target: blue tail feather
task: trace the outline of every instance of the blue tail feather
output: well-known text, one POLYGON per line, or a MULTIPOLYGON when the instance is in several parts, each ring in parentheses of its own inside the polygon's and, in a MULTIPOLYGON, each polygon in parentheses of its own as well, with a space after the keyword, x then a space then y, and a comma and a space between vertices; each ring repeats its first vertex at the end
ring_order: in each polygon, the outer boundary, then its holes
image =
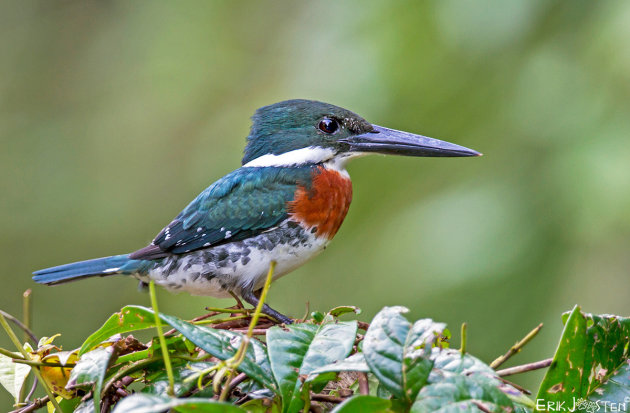
POLYGON ((100 258, 84 261, 66 264, 41 270, 34 272, 33 280, 38 283, 50 285, 58 284, 72 281, 76 279, 97 276, 103 276, 133 272, 134 263, 139 263, 140 261, 130 259, 127 254, 121 255, 100 258))

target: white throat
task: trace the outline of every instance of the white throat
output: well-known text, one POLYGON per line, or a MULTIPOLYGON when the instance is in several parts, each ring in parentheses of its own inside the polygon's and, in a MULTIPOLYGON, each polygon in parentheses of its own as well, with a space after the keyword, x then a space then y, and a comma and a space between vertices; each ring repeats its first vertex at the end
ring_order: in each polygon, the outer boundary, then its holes
POLYGON ((335 157, 335 150, 328 148, 324 148, 316 146, 312 146, 283 153, 279 155, 267 154, 259 157, 243 165, 243 167, 262 167, 285 166, 294 166, 306 164, 323 163, 335 157))
POLYGON ((298 166, 308 164, 317 164, 322 163, 326 168, 338 171, 347 177, 349 176, 346 170, 346 164, 348 160, 358 157, 368 155, 368 153, 354 152, 350 153, 336 154, 334 149, 312 146, 287 152, 279 155, 267 154, 259 157, 243 165, 243 167, 283 167, 298 166))

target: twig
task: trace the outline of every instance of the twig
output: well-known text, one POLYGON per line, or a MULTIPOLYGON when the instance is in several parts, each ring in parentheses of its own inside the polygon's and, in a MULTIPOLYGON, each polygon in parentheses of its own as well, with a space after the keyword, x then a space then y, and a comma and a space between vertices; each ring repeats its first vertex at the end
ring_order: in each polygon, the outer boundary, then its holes
POLYGON ((3 348, 0 348, 0 354, 1 354, 13 359, 23 359, 21 354, 15 353, 14 353, 3 348))
POLYGON ((467 336, 467 323, 463 322, 461 326, 461 348, 460 350, 462 357, 466 354, 467 336))
POLYGON ((110 398, 105 398, 102 403, 102 406, 100 412, 103 413, 108 413, 111 405, 111 401, 110 398))
MULTIPOLYGON (((211 327, 215 329, 231 329, 237 327, 241 327, 243 328, 248 327, 251 322, 251 319, 248 323, 248 321, 246 317, 241 317, 243 318, 234 319, 222 322, 215 324, 211 324, 211 327)), ((222 321, 220 320, 215 320, 218 321, 222 321)))
POLYGON ((12 322, 18 327, 24 331, 33 342, 36 346, 37 345, 39 340, 35 334, 26 326, 18 319, 2 310, 0 310, 0 315, 4 316, 4 317, 12 322))
POLYGON ((149 284, 151 303, 153 308, 156 327, 160 344, 169 384, 167 392, 169 396, 174 396, 174 377, 172 367, 169 356, 165 338, 163 332, 158 307, 154 280, 151 280, 149 284))
MULTIPOLYGON (((24 290, 22 304, 23 304, 22 311, 23 324, 30 332, 31 326, 31 298, 32 290, 30 289, 24 290)), ((29 377, 27 376, 24 380, 20 389, 17 402, 18 405, 22 405, 27 399, 29 393, 28 387, 29 377)), ((24 341, 27 342, 31 338, 28 332, 24 331, 24 341)))
POLYGON ((44 396, 44 397, 37 399, 34 400, 33 403, 29 404, 29 405, 19 409, 14 410, 8 413, 29 413, 36 410, 46 406, 46 405, 50 400, 49 396, 44 396))
MULTIPOLYGON (((239 328, 245 332, 249 330, 251 320, 248 322, 246 318, 245 319, 233 320, 223 322, 218 324, 212 325, 212 328, 217 329, 225 329, 233 331, 239 331, 239 328)), ((264 317, 263 321, 259 319, 259 322, 254 328, 261 329, 267 329, 277 324, 271 320, 264 317)))
POLYGON ((369 384, 367 376, 367 374, 363 372, 359 372, 358 375, 359 392, 363 395, 369 395, 369 384))
POLYGON ((498 376, 503 377, 522 373, 536 370, 548 367, 552 362, 554 358, 550 358, 544 360, 504 369, 496 371, 498 376))
MULTIPOLYGON (((103 387, 101 395, 105 395, 108 391, 117 381, 121 380, 123 385, 126 387, 136 380, 128 375, 136 370, 141 369, 150 364, 157 361, 162 360, 162 358, 158 356, 153 356, 155 357, 139 360, 121 367, 116 373, 114 373, 103 387)), ((209 355, 198 358, 193 358, 182 355, 173 354, 169 357, 176 359, 181 359, 189 361, 202 361, 211 355, 209 355)))
POLYGON ((244 403, 249 400, 250 400, 250 397, 246 394, 240 397, 240 398, 233 402, 233 404, 238 406, 244 403))
POLYGON ((26 360, 19 358, 14 358, 11 360, 15 363, 25 364, 31 366, 40 367, 45 366, 49 367, 72 368, 76 366, 76 364, 70 363, 63 365, 59 363, 43 362, 36 361, 32 360, 26 360))
POLYGON ((518 342, 508 350, 508 352, 494 360, 490 365, 491 368, 495 369, 495 370, 512 356, 520 351, 523 346, 524 346, 536 336, 543 326, 543 324, 541 323, 524 337, 523 339, 518 342))
POLYGON ((305 313, 301 320, 299 321, 303 322, 307 319, 310 313, 310 301, 306 301, 305 308, 305 313))
POLYGON ((237 386, 248 378, 248 376, 244 373, 240 373, 229 383, 230 388, 233 388, 237 386))
POLYGON ((102 391, 102 395, 106 394, 110 387, 117 381, 122 379, 127 376, 134 371, 161 359, 161 358, 153 356, 155 357, 140 360, 136 362, 128 364, 120 368, 110 379, 103 387, 102 391))
POLYGON ((502 382, 511 386, 515 388, 523 393, 527 395, 531 395, 531 391, 519 385, 501 377, 498 377, 498 379, 502 381, 502 382))
POLYGON ((245 308, 242 302, 236 294, 235 294, 231 291, 229 291, 230 295, 234 298, 237 304, 236 303, 236 307, 240 309, 244 309, 245 308))
POLYGON ((473 403, 478 409, 485 413, 492 413, 492 411, 485 407, 481 402, 474 400, 473 403))
POLYGON ((209 307, 205 307, 206 311, 211 311, 219 313, 223 313, 232 314, 243 313, 247 314, 251 313, 256 310, 255 309, 251 309, 245 308, 244 307, 240 308, 236 306, 232 306, 232 307, 225 308, 209 307))
MULTIPOLYGON (((23 294, 23 323, 26 329, 30 331, 31 325, 31 298, 32 290, 28 288, 23 294)), ((25 330, 25 340, 28 340, 30 338, 37 338, 32 336, 25 330)))
POLYGON ((123 387, 127 387, 128 386, 135 381, 135 378, 130 376, 125 376, 120 379, 120 383, 123 387))
POLYGON ((38 379, 37 376, 34 380, 30 390, 25 399, 26 401, 30 400, 33 396, 37 388, 38 383, 38 379))
MULTIPOLYGON (((193 323, 221 314, 220 312, 215 311, 196 317, 193 319, 189 321, 193 323)), ((164 334, 165 336, 169 336, 177 332, 177 330, 173 328, 164 334)))
POLYGON ((363 330, 367 331, 370 325, 369 323, 365 322, 358 321, 357 324, 358 324, 358 328, 363 330))
POLYGON ((117 388, 115 394, 122 398, 129 396, 129 393, 125 390, 121 388, 117 388))
POLYGON ((315 402, 313 402, 312 404, 311 402, 310 411, 308 412, 319 413, 324 413, 325 411, 319 403, 315 402))
POLYGON ((319 394, 311 393, 311 400, 315 401, 319 401, 333 403, 341 403, 347 399, 340 397, 322 394, 319 394))
MULTIPOLYGON (((252 335, 266 335, 268 328, 260 328, 256 329, 253 329, 252 331, 252 335)), ((239 332, 243 333, 249 331, 246 329, 232 329, 231 331, 235 332, 239 332)), ((271 326, 272 325, 268 326, 271 327, 271 326)))

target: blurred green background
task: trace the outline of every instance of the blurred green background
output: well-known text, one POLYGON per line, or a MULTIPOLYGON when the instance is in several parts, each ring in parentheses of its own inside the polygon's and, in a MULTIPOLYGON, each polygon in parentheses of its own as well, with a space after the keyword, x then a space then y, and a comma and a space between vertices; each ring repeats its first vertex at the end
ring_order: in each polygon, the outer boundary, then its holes
MULTIPOLYGON (((29 278, 33 270, 73 261, 133 251, 147 244, 195 195, 218 178, 239 166, 251 115, 257 107, 290 98, 318 99, 348 108, 377 124, 449 140, 485 153, 478 159, 363 158, 348 166, 354 181, 354 201, 345 224, 325 253, 272 286, 270 302, 276 309, 297 317, 305 313, 305 305, 321 310, 344 304, 360 306, 367 321, 384 305, 409 306, 412 318, 429 317, 449 323, 458 347, 460 323, 469 323, 469 351, 490 362, 541 321, 546 324, 539 338, 509 364, 523 363, 552 356, 561 330, 560 313, 579 303, 588 311, 629 315, 630 255, 630 2, 487 1, 383 2, 354 1, 144 2, 102 1, 11 1, 0 4, 0 275, 2 283, 0 308, 19 316, 23 290, 33 288, 35 331, 40 335, 64 334, 57 341, 70 350, 124 304, 148 304, 149 296, 136 290, 136 281, 123 277, 97 278, 53 288, 36 285, 29 278)), ((160 292, 161 310, 184 318, 201 314, 205 305, 231 305, 231 301, 160 292)), ((516 380, 534 389, 542 376, 529 373, 516 380)), ((9 346, 4 334, 0 334, 0 345, 9 346)), ((3 391, 0 402, 10 403, 3 391)))

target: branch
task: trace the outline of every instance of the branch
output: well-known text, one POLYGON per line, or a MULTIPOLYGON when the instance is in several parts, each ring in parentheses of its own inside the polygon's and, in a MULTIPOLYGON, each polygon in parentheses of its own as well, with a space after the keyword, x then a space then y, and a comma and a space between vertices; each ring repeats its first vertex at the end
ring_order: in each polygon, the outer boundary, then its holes
POLYGON ((467 323, 462 323, 461 328, 461 347, 460 351, 462 355, 462 357, 466 354, 467 344, 467 323))
POLYGON ((37 345, 39 340, 31 330, 24 324, 21 321, 10 314, 2 310, 0 310, 0 314, 12 322, 18 327, 24 331, 33 342, 36 347, 37 345))
POLYGON ((498 379, 504 383, 509 385, 515 388, 523 393, 527 395, 531 395, 533 393, 527 389, 515 383, 501 377, 498 377, 498 379))
POLYGON ((15 363, 25 364, 30 366, 39 367, 47 366, 48 367, 71 368, 75 367, 76 365, 77 364, 70 363, 63 365, 59 363, 43 362, 41 362, 33 360, 26 360, 19 358, 14 358, 11 360, 15 363))
POLYGON ((29 413, 38 409, 45 407, 50 400, 48 395, 43 397, 35 400, 30 404, 29 405, 19 409, 14 410, 8 413, 29 413))
POLYGON ((532 371, 548 367, 552 362, 554 358, 550 358, 538 362, 530 363, 501 370, 496 371, 497 375, 501 377, 532 371))
POLYGON ((359 329, 366 331, 367 331, 370 325, 370 324, 366 322, 358 321, 357 324, 359 329))
MULTIPOLYGON (((222 313, 216 311, 212 311, 212 312, 197 317, 189 321, 192 323, 206 319, 217 315, 222 313)), ((177 330, 173 328, 164 334, 165 336, 169 336, 177 332, 177 330)))
POLYGON ((495 369, 495 370, 512 356, 517 353, 530 341, 536 336, 543 326, 543 324, 541 323, 524 337, 524 338, 509 349, 508 352, 494 360, 490 365, 491 368, 495 369))
POLYGON ((21 355, 17 353, 14 353, 3 348, 0 348, 0 354, 1 354, 8 357, 12 359, 23 359, 21 355))
POLYGON ((311 400, 315 401, 319 401, 333 403, 341 403, 346 400, 345 398, 334 396, 322 394, 319 394, 311 393, 311 400))
MULTIPOLYGON (((266 335, 267 329, 268 328, 259 328, 257 329, 253 329, 252 331, 252 335, 266 335)), ((248 331, 249 330, 245 329, 241 328, 242 329, 231 329, 231 331, 236 332, 244 333, 248 331)), ((271 327, 272 325, 268 326, 271 327)))
POLYGON ((485 407, 482 402, 475 400, 474 399, 473 403, 478 409, 485 413, 492 413, 492 411, 488 410, 489 409, 485 407))
POLYGON ((369 395, 369 384, 367 376, 367 374, 363 372, 359 372, 358 375, 358 380, 359 390, 360 394, 365 395, 369 395))

